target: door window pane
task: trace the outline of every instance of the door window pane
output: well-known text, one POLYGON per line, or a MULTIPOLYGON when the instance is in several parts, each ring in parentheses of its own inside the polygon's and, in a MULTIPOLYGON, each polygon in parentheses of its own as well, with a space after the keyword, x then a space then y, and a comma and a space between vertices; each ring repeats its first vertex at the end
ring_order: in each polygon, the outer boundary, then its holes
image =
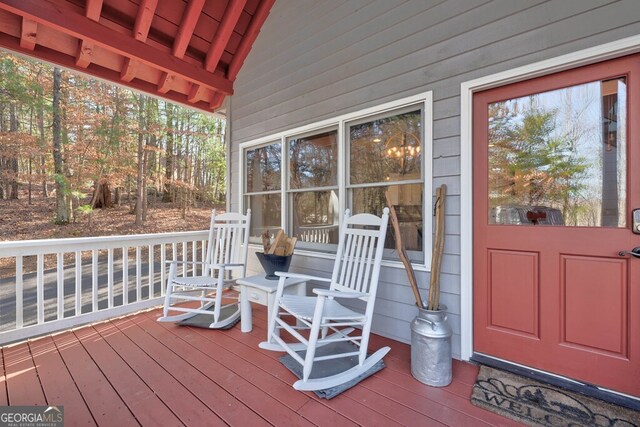
POLYGON ((302 243, 311 243, 334 244, 338 243, 339 219, 337 191, 331 190, 329 191, 315 191, 291 193, 293 222, 293 235, 302 243))
MULTIPOLYGON (((422 251, 423 247, 422 241, 423 231, 422 208, 423 200, 422 196, 423 190, 423 184, 404 184, 379 187, 353 188, 352 193, 352 214, 363 213, 372 213, 379 216, 387 205, 384 192, 388 191, 398 218, 399 226, 404 246, 412 260, 420 261, 424 259, 422 251)), ((388 229, 384 248, 395 249, 395 240, 393 236, 393 228, 390 223, 388 229)))
POLYGON ((246 152, 246 192, 258 192, 274 190, 279 190, 281 186, 281 143, 277 142, 266 146, 248 150, 246 152))
POLYGON ((290 189, 314 188, 337 185, 337 131, 333 130, 322 134, 293 139, 289 140, 290 178, 290 189))
POLYGON ((421 179, 421 158, 422 144, 421 111, 417 110, 349 126, 350 184, 377 183, 392 181, 421 179))
POLYGON ((252 242, 261 242, 260 237, 263 232, 268 230, 271 234, 275 234, 276 231, 281 228, 281 197, 279 193, 273 194, 245 196, 245 206, 253 211, 251 213, 250 236, 252 242))
POLYGON ((488 105, 489 129, 488 146, 489 222, 493 224, 625 227, 626 195, 626 84, 625 77, 611 80, 593 82, 494 103, 488 105))

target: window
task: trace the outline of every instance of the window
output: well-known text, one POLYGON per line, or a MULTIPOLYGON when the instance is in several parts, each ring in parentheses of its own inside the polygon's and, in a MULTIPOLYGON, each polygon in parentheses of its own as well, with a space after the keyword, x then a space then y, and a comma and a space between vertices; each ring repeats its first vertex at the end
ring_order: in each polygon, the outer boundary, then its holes
MULTIPOLYGON (((384 207, 392 204, 395 209, 404 246, 411 259, 417 261, 424 259, 422 238, 423 232, 423 218, 422 135, 422 109, 412 107, 405 111, 396 111, 374 119, 370 118, 347 124, 347 145, 349 152, 349 181, 347 185, 351 208, 354 213, 368 212, 380 215, 384 207)), ((385 248, 394 249, 396 244, 389 228, 385 248)))
POLYGON ((251 241, 257 242, 264 231, 277 229, 281 227, 281 157, 281 142, 277 141, 254 149, 246 150, 245 157, 246 177, 244 191, 244 203, 245 209, 250 208, 252 212, 250 231, 251 241))
MULTIPOLYGON (((404 245, 411 259, 417 264, 429 265, 431 238, 431 215, 425 215, 430 209, 424 202, 431 199, 430 163, 431 158, 431 92, 366 110, 341 116, 241 145, 242 160, 240 173, 244 191, 242 199, 243 209, 252 208, 252 237, 258 237, 263 230, 283 227, 288 234, 299 238, 297 248, 320 254, 335 251, 340 223, 345 210, 349 208, 355 214, 365 212, 380 215, 389 198, 397 213, 404 245)), ((391 261, 398 261, 392 230, 389 226, 385 258, 391 261)))
POLYGON ((339 221, 339 206, 337 173, 338 167, 338 146, 337 129, 324 132, 288 138, 288 157, 289 161, 288 178, 289 229, 292 235, 298 238, 299 247, 318 250, 331 250, 338 241, 339 221))

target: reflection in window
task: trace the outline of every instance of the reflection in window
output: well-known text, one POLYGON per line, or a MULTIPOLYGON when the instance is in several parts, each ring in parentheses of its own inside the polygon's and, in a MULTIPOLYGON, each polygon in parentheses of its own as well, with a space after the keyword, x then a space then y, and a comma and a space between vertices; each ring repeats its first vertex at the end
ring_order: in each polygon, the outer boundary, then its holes
POLYGON ((250 235, 252 242, 261 242, 260 235, 267 230, 274 234, 281 226, 281 197, 280 193, 281 183, 281 150, 282 146, 279 141, 274 143, 245 151, 246 178, 245 183, 245 209, 250 208, 252 212, 250 235))
POLYGON ((246 151, 246 192, 257 192, 275 190, 280 189, 281 183, 281 143, 277 142, 269 145, 246 151))
POLYGON ((625 77, 611 80, 594 82, 490 104, 488 108, 489 202, 489 222, 495 224, 509 224, 625 227, 626 161, 626 82, 625 77))
MULTIPOLYGON (((424 187, 422 177, 422 109, 414 107, 388 114, 380 118, 365 120, 351 124, 347 128, 349 155, 349 187, 350 205, 353 213, 372 213, 381 216, 383 207, 388 205, 385 196, 387 192, 397 213, 404 246, 412 260, 419 261, 424 260, 423 236, 423 195, 424 187)), ((397 259, 393 234, 393 227, 389 227, 385 247, 391 250, 384 254, 386 258, 397 259)))
MULTIPOLYGON (((387 206, 384 192, 388 192, 395 209, 404 246, 412 260, 423 261, 423 222, 422 217, 423 195, 423 184, 404 184, 388 186, 356 188, 352 189, 352 208, 353 214, 362 213, 372 213, 381 216, 383 208, 387 206)), ((395 242, 391 225, 387 232, 387 237, 385 241, 385 248, 395 249, 395 242)))
POLYGON ((279 193, 274 194, 254 195, 245 197, 245 207, 252 210, 250 229, 251 242, 262 242, 259 238, 263 232, 268 231, 273 236, 281 227, 281 197, 279 193))
POLYGON ((337 130, 332 130, 322 133, 292 138, 288 142, 290 168, 289 173, 289 186, 290 226, 293 236, 297 237, 301 248, 321 250, 331 250, 338 241, 339 224, 337 174, 338 165, 337 130))
POLYGON ((321 134, 302 138, 290 139, 289 144, 290 174, 290 189, 314 188, 337 185, 337 131, 332 131, 321 134))
POLYGON ((412 180, 421 178, 421 152, 422 148, 421 111, 417 110, 349 126, 350 180, 350 184, 377 183, 401 180, 412 180))

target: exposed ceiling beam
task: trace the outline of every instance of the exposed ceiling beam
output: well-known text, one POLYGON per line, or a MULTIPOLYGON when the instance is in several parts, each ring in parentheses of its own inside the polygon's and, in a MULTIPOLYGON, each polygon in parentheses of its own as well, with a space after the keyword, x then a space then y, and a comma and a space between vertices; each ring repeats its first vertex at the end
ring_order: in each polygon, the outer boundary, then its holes
POLYGON ((230 81, 234 81, 260 31, 260 29, 267 18, 275 0, 262 0, 257 8, 237 50, 236 51, 228 68, 227 77, 230 81))
POLYGON ((187 97, 187 98, 189 102, 197 102, 200 98, 200 92, 201 86, 196 84, 193 84, 191 88, 187 97))
MULTIPOLYGON (((229 95, 233 93, 231 80, 215 74, 208 72, 202 68, 134 39, 130 36, 113 31, 106 27, 81 15, 73 8, 68 5, 54 4, 47 0, 3 0, 0 4, 0 9, 25 17, 77 38, 90 40, 102 48, 107 49, 122 56, 134 59, 158 69, 163 72, 181 77, 186 80, 229 95)), ((270 7, 274 0, 266 0, 270 7)))
MULTIPOLYGON (((92 61, 92 57, 94 52, 95 44, 83 39, 78 41, 78 46, 76 56, 76 65, 83 68, 87 68, 92 61)), ((103 0, 86 0, 85 16, 93 21, 98 22, 99 20, 102 8, 103 0)))
POLYGON ((95 21, 99 21, 103 3, 103 0, 87 0, 86 5, 86 17, 95 21))
POLYGON ((227 6, 220 24, 213 39, 206 56, 205 65, 205 70, 212 72, 215 70, 232 34, 246 4, 247 0, 230 0, 227 6))
POLYGON ((204 6, 205 0, 190 0, 183 14, 181 23, 178 30, 173 46, 173 55, 179 58, 183 58, 192 36, 201 13, 204 6))
POLYGON ((166 72, 163 72, 158 83, 158 86, 157 91, 162 94, 166 94, 171 88, 171 84, 173 83, 174 77, 174 76, 166 72))
POLYGON ((133 35, 136 40, 142 41, 146 41, 157 6, 159 0, 143 0, 140 4, 134 27, 134 31, 133 35))
MULTIPOLYGON (((140 4, 134 25, 133 35, 135 39, 143 42, 147 40, 148 35, 158 2, 158 0, 143 0, 140 4)), ((121 79, 124 81, 129 82, 135 78, 139 63, 132 58, 125 58, 121 72, 121 79)))
MULTIPOLYGON (((21 47, 19 39, 13 36, 0 32, 0 46, 7 49, 12 50, 37 59, 46 61, 71 69, 86 72, 86 70, 75 65, 75 57, 67 55, 61 55, 58 51, 39 45, 37 50, 30 50, 21 47)), ((210 103, 202 101, 196 103, 192 103, 187 100, 187 96, 176 92, 170 92, 160 95, 169 101, 206 111, 211 111, 210 103)), ((116 83, 122 83, 119 72, 99 66, 95 64, 91 70, 91 74, 96 77, 116 83)), ((160 96, 157 91, 157 84, 137 79, 127 83, 128 87, 147 93, 153 96, 160 96)))
POLYGON ((37 30, 37 22, 33 21, 23 17, 21 25, 21 31, 20 46, 25 49, 32 50, 34 49, 36 44, 37 30))
POLYGON ((224 94, 218 93, 220 92, 215 92, 211 99, 209 106, 212 111, 218 108, 222 105, 223 102, 225 97, 224 94))

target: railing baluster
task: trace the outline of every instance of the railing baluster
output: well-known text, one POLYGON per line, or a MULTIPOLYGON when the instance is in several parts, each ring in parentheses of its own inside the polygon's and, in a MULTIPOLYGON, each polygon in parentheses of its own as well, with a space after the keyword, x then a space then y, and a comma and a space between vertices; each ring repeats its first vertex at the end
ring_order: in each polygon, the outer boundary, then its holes
POLYGON ((129 292, 128 288, 129 280, 129 260, 128 255, 129 247, 123 247, 122 252, 122 261, 123 281, 122 285, 123 289, 123 305, 127 305, 129 301, 128 297, 129 292))
POLYGON ((187 242, 183 240, 182 245, 182 262, 183 260, 182 266, 183 264, 182 273, 182 277, 187 277, 187 266, 186 262, 188 259, 188 253, 187 255, 188 249, 187 242))
POLYGON ((64 257, 64 253, 58 253, 57 256, 57 319, 59 320, 64 318, 64 257))
POLYGON ((149 299, 153 298, 155 290, 155 281, 154 274, 155 276, 154 265, 154 245, 149 245, 148 250, 149 250, 148 259, 149 265, 148 269, 149 273, 149 293, 148 297, 149 299))
POLYGON ((98 311, 98 250, 93 250, 92 253, 92 312, 98 311))
POLYGON ((44 254, 37 254, 37 278, 36 282, 37 292, 37 323, 40 324, 44 323, 44 279, 43 275, 44 271, 44 254))
POLYGON ((197 243, 198 242, 194 241, 192 243, 192 260, 194 263, 192 269, 192 276, 194 276, 194 278, 197 274, 197 264, 195 264, 197 261, 197 243))
POLYGON ((137 302, 141 300, 141 295, 142 291, 141 286, 141 248, 140 246, 136 246, 136 302, 137 302))
POLYGON ((161 246, 161 277, 160 292, 161 296, 164 296, 165 292, 166 269, 166 244, 162 243, 161 246))
POLYGON ((16 259, 16 329, 19 329, 23 327, 23 256, 17 256, 16 259))
POLYGON ((107 279, 108 283, 107 286, 107 290, 108 308, 113 308, 113 275, 114 253, 114 249, 109 247, 108 251, 107 270, 107 279))
POLYGON ((32 246, 18 245, 14 242, 0 242, 0 258, 15 259, 15 295, 10 291, 15 301, 11 301, 15 314, 8 329, 0 333, 0 345, 10 342, 94 321, 105 319, 112 315, 116 316, 158 304, 166 291, 165 284, 168 274, 167 259, 177 260, 183 267, 183 277, 190 277, 207 271, 202 267, 194 264, 205 260, 207 248, 206 231, 140 237, 136 236, 98 237, 92 240, 74 239, 45 240, 34 242, 32 246), (122 249, 122 301, 117 297, 120 290, 117 274, 121 263, 116 259, 122 249), (128 284, 132 274, 128 268, 133 266, 129 257, 131 248, 135 248, 135 282, 128 284), (148 259, 149 298, 143 297, 147 281, 140 276, 148 259), (34 277, 30 278, 25 272, 25 258, 36 263, 34 277), (25 295, 32 289, 36 300, 26 300, 25 295), (149 254, 143 256, 143 248, 148 248, 149 254), (160 263, 160 273, 155 265, 156 260, 160 263), (159 256, 154 250, 160 245, 159 256), (52 267, 57 269, 49 271, 44 269, 52 267), (155 290, 160 281, 160 291, 155 290), (138 299, 129 295, 130 290, 138 299))
POLYGON ((76 251, 75 254, 75 315, 77 316, 81 314, 82 308, 82 251, 76 251))

